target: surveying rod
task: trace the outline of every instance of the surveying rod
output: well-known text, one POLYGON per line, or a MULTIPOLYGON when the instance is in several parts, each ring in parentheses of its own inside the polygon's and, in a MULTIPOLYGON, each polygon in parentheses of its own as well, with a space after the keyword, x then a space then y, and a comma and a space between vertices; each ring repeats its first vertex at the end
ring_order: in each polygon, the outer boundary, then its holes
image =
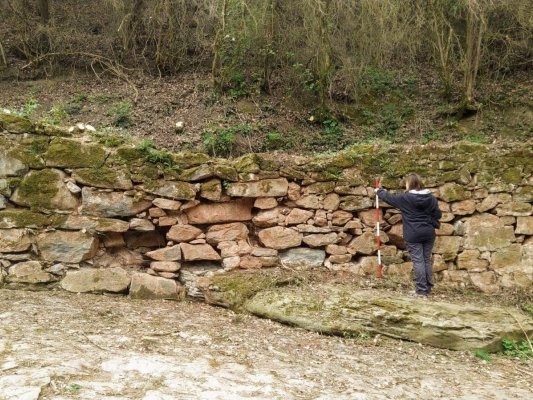
POLYGON ((377 246, 378 268, 378 278, 382 280, 382 271, 381 254, 381 250, 380 227, 380 216, 379 199, 377 194, 377 190, 379 187, 380 183, 379 179, 375 179, 375 187, 376 191, 375 196, 376 218, 376 238, 377 246))

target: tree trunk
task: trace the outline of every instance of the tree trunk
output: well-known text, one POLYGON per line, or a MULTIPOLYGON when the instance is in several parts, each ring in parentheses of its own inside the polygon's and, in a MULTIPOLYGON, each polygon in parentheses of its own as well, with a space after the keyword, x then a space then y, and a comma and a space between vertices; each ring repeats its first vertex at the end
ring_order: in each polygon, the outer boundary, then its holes
POLYGON ((275 20, 275 10, 277 6, 277 0, 267 0, 265 16, 264 17, 264 30, 266 38, 266 45, 264 50, 265 52, 263 60, 263 82, 261 86, 262 90, 267 94, 271 94, 271 83, 270 79, 272 72, 272 60, 274 56, 274 44, 275 26, 274 28, 275 20))
POLYGON ((221 55, 222 47, 226 29, 227 4, 227 0, 220 0, 221 4, 220 18, 219 27, 216 33, 215 39, 213 45, 213 51, 212 74, 213 86, 217 89, 221 89, 224 83, 222 77, 222 68, 221 55))
POLYGON ((327 97, 327 93, 329 85, 331 68, 331 39, 329 23, 331 0, 321 0, 317 2, 317 7, 315 11, 317 19, 318 38, 317 61, 318 87, 321 107, 324 108, 326 104, 327 97))
POLYGON ((39 14, 41 18, 41 21, 43 25, 47 25, 49 21, 50 16, 49 9, 49 0, 38 0, 38 8, 39 14))
POLYGON ((479 0, 468 0, 466 23, 466 37, 464 62, 464 82, 463 87, 464 109, 472 109, 474 102, 474 91, 481 55, 481 46, 485 28, 485 21, 483 13, 482 5, 480 5, 479 0))

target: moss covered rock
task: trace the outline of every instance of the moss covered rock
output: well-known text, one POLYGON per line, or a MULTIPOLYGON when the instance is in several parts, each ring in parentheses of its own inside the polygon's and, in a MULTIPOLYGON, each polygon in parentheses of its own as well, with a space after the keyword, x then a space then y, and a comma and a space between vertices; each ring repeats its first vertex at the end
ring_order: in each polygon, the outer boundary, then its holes
POLYGON ((184 170, 177 176, 180 180, 192 182, 197 181, 203 180, 214 176, 211 166, 207 164, 202 164, 202 165, 184 170))
POLYGON ((9 113, 0 112, 0 129, 4 129, 11 133, 19 134, 26 133, 31 133, 34 131, 34 127, 32 123, 29 119, 9 113))
POLYGON ((0 211, 0 229, 13 228, 24 228, 26 227, 31 228, 54 227, 58 227, 67 219, 67 215, 53 214, 45 214, 36 212, 26 209, 8 209, 0 211))
POLYGON ((248 154, 238 158, 234 162, 234 166, 238 173, 257 173, 261 171, 260 165, 261 161, 259 155, 255 154, 248 154))
POLYGON ((101 188, 105 188, 129 190, 133 188, 132 182, 129 178, 129 174, 124 170, 119 168, 101 167, 99 168, 83 168, 74 170, 72 176, 76 181, 84 185, 101 188))
POLYGON ((173 164, 183 169, 201 165, 207 163, 210 159, 210 155, 203 153, 179 152, 181 153, 172 154, 173 164))
POLYGON ((45 166, 44 155, 48 148, 50 138, 36 135, 34 136, 30 136, 21 140, 18 145, 13 143, 12 149, 9 153, 10 156, 16 158, 31 168, 41 168, 45 166))
POLYGON ((100 145, 92 144, 85 144, 75 140, 59 138, 54 138, 51 143, 45 155, 46 165, 49 166, 71 168, 82 168, 86 167, 91 168, 96 168, 101 167, 104 163, 106 155, 104 148, 100 145))
POLYGON ((447 183, 439 188, 439 197, 443 200, 447 202, 459 201, 467 199, 471 197, 471 193, 465 190, 464 186, 454 183, 447 183))
POLYGON ((0 177, 18 176, 24 174, 28 170, 28 166, 17 157, 14 157, 10 152, 5 149, 0 148, 0 177))
POLYGON ((193 200, 196 195, 196 190, 195 186, 191 184, 186 182, 174 181, 175 182, 169 181, 171 182, 154 182, 145 185, 143 189, 147 192, 153 194, 160 196, 165 197, 176 200, 193 200))
POLYGON ((43 170, 34 170, 29 172, 23 179, 15 191, 10 200, 19 205, 30 207, 34 209, 57 210, 73 210, 77 208, 79 201, 67 188, 64 182, 66 174, 59 170, 55 169, 45 169, 43 170))
POLYGON ((236 169, 230 165, 223 163, 216 163, 213 167, 213 169, 214 175, 218 177, 227 181, 238 181, 239 177, 238 173, 236 169))
POLYGON ((513 309, 493 307, 485 307, 481 309, 476 305, 462 305, 440 302, 422 302, 399 296, 389 296, 382 294, 371 294, 366 291, 358 291, 350 287, 319 285, 310 286, 304 285, 300 287, 278 287, 273 289, 260 291, 244 304, 243 308, 253 314, 317 332, 343 336, 358 336, 363 333, 374 335, 379 334, 394 338, 417 342, 436 347, 457 350, 469 350, 482 349, 488 351, 500 351, 502 338, 523 338, 522 326, 528 336, 533 333, 533 322, 523 314, 513 309), (516 320, 520 321, 520 325, 516 324, 516 320))

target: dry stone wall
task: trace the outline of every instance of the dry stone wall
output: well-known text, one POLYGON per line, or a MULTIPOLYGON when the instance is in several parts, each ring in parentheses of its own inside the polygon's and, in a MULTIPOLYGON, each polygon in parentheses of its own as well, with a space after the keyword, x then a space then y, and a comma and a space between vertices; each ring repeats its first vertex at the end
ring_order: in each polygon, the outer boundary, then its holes
MULTIPOLYGON (((75 292, 109 292, 128 293, 134 297, 178 298, 201 295, 197 283, 201 276, 239 269, 255 270, 280 266, 296 270, 318 268, 347 271, 363 276, 376 274, 375 214, 371 184, 375 176, 383 176, 383 186, 401 191, 401 178, 410 171, 419 172, 438 199, 443 216, 434 251, 434 273, 442 285, 471 286, 489 293, 510 289, 531 289, 533 280, 533 157, 531 143, 519 147, 472 144, 409 146, 358 145, 339 154, 310 157, 291 157, 281 154, 265 155, 251 154, 232 160, 211 158, 204 154, 166 152, 119 137, 85 132, 80 127, 67 129, 35 123, 8 113, 0 113, 0 285, 11 288, 38 287, 49 288, 58 287, 75 292)), ((383 203, 382 248, 385 279, 409 279, 412 269, 402 236, 401 214, 383 203)))

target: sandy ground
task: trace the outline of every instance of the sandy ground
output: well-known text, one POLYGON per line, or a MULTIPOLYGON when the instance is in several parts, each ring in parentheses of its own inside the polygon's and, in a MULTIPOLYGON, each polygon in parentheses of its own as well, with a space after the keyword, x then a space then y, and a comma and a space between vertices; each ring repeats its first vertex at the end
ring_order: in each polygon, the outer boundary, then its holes
POLYGON ((76 295, 64 292, 33 292, 0 290, 0 400, 59 399, 140 399, 144 400, 193 399, 439 399, 533 399, 533 361, 523 362, 496 355, 491 362, 480 360, 469 353, 448 351, 382 338, 348 338, 328 337, 196 302, 140 301, 127 298, 92 295, 76 295))

